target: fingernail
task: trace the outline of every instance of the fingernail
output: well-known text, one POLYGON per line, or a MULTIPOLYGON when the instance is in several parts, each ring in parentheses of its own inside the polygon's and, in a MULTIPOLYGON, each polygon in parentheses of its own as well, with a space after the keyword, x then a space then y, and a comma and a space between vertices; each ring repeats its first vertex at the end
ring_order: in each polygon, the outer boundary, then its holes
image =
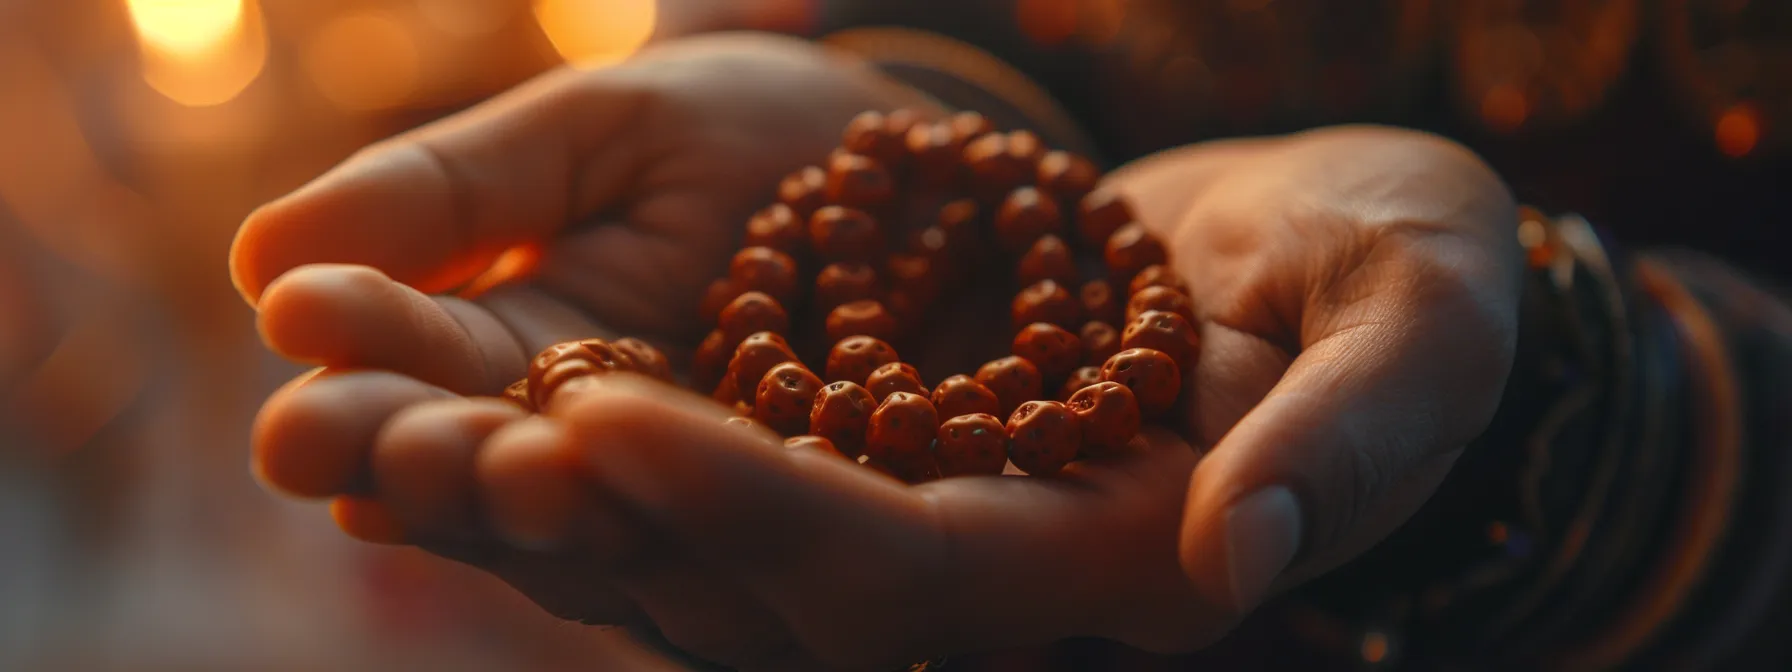
POLYGON ((1287 567, 1299 550, 1303 529, 1299 504, 1291 491, 1284 487, 1273 486, 1249 495, 1232 506, 1226 515, 1226 537, 1229 577, 1234 607, 1242 611, 1253 608, 1264 598, 1272 583, 1287 567))

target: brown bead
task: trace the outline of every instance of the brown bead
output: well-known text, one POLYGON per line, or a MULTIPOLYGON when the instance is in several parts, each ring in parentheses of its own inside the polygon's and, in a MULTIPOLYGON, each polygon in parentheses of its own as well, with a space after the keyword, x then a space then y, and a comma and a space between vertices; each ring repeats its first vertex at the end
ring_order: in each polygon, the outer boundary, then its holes
POLYGON ((839 451, 851 458, 856 458, 863 452, 871 415, 877 406, 877 401, 864 387, 852 382, 840 381, 825 385, 814 399, 810 412, 810 433, 830 440, 839 451))
POLYGON ((601 339, 586 339, 560 343, 547 347, 533 358, 528 369, 528 396, 537 407, 545 411, 552 400, 554 392, 568 381, 579 377, 609 373, 623 368, 625 360, 609 343, 601 339))
POLYGON ((1010 192, 1000 206, 995 219, 995 230, 998 240, 1005 249, 1014 253, 1020 253, 1028 249, 1039 237, 1060 233, 1063 224, 1060 210, 1054 201, 1035 188, 1023 186, 1010 192))
POLYGON ((1126 328, 1122 334, 1121 345, 1122 349, 1146 348, 1160 351, 1171 357, 1180 372, 1191 372, 1199 352, 1199 335, 1191 323, 1177 313, 1152 310, 1140 313, 1126 328))
POLYGON ((994 128, 993 123, 981 114, 973 111, 963 111, 953 115, 947 122, 955 140, 962 145, 976 138, 993 132, 994 128))
POLYGON ((826 205, 826 194, 827 172, 820 167, 810 166, 801 169, 783 178, 778 186, 778 198, 780 203, 790 208, 799 222, 806 222, 819 209, 826 205))
POLYGON ((785 449, 796 450, 812 450, 847 460, 851 459, 838 449, 833 442, 823 437, 812 435, 802 435, 787 438, 784 443, 785 449))
POLYGON ((1009 439, 1008 456, 1017 468, 1029 475, 1038 476, 1054 476, 1076 458, 1080 450, 1082 434, 1078 418, 1068 407, 1057 401, 1030 401, 1015 409, 1006 426, 1009 439))
POLYGON ((971 377, 960 374, 949 377, 940 383, 932 392, 931 400, 942 417, 950 418, 981 413, 992 415, 1000 414, 1002 410, 1001 402, 994 393, 971 377))
POLYGON ((1148 416, 1156 416, 1173 409, 1182 388, 1181 375, 1173 359, 1163 352, 1140 348, 1123 351, 1108 360, 1102 367, 1102 377, 1104 381, 1121 383, 1131 389, 1136 397, 1142 413, 1148 416))
POLYGON ((1145 268, 1154 265, 1168 264, 1168 253, 1163 243, 1141 225, 1134 223, 1122 227, 1107 239, 1104 258, 1112 277, 1117 281, 1128 281, 1145 268))
POLYGON ((808 432, 810 423, 809 417, 817 394, 823 386, 822 381, 798 362, 785 362, 770 369, 761 379, 755 391, 753 417, 784 436, 793 436, 808 432))
POLYGON ((737 343, 754 333, 766 331, 782 334, 787 333, 789 328, 789 316, 778 301, 763 292, 749 291, 739 295, 721 311, 717 325, 731 341, 737 343))
POLYGON ((1045 152, 1038 162, 1036 173, 1036 183, 1040 189, 1065 202, 1076 203, 1096 188, 1101 176, 1098 168, 1091 162, 1080 155, 1060 150, 1045 152))
POLYGON ((1135 215, 1128 202, 1117 189, 1110 187, 1100 187, 1084 196, 1079 203, 1077 225, 1079 233, 1087 244, 1097 249, 1104 249, 1109 238, 1117 231, 1135 220, 1135 215))
POLYGON ((1060 390, 1057 399, 1066 401, 1076 393, 1086 387, 1102 382, 1100 368, 1095 366, 1084 366, 1075 370, 1068 376, 1067 380, 1060 390))
POLYGON ((999 195, 1020 187, 1032 179, 1035 171, 1034 164, 1027 156, 1014 153, 1009 135, 999 133, 987 133, 968 142, 962 152, 962 161, 969 174, 973 189, 982 194, 999 195))
POLYGON ((1082 363, 1087 366, 1098 366, 1123 349, 1121 345, 1121 333, 1108 323, 1099 321, 1089 321, 1079 331, 1079 338, 1083 347, 1082 363))
POLYGON ((708 285, 699 306, 699 314, 707 324, 715 324, 724 308, 744 291, 730 278, 719 278, 708 285))
POLYGON ((740 386, 737 382, 735 375, 731 372, 723 375, 720 381, 712 389, 711 398, 722 405, 731 407, 742 406, 745 410, 744 415, 751 415, 751 407, 746 400, 740 399, 740 386))
POLYGON ((738 346, 728 366, 728 375, 734 376, 738 390, 737 399, 751 402, 756 399, 757 385, 772 368, 787 362, 800 362, 794 352, 783 338, 777 334, 769 332, 760 332, 751 335, 738 346))
POLYGON ((1017 274, 1021 285, 1026 286, 1045 280, 1051 280, 1066 287, 1075 286, 1078 276, 1078 269, 1072 252, 1062 239, 1055 235, 1048 234, 1037 239, 1017 263, 1017 274))
POLYGON ((930 187, 949 186, 957 177, 963 143, 955 137, 951 127, 945 123, 920 123, 911 128, 905 138, 905 145, 913 163, 915 174, 921 183, 930 187))
POLYGON ((1087 319, 1117 324, 1123 321, 1124 313, 1125 297, 1116 295, 1111 284, 1107 280, 1097 279, 1084 284, 1077 293, 1087 319))
POLYGON ((1126 319, 1128 325, 1137 319, 1140 314, 1150 311, 1170 312, 1181 316, 1192 326, 1196 321, 1192 301, 1182 292, 1163 286, 1150 286, 1131 296, 1127 304, 1126 319))
POLYGON ((1045 379, 1056 379, 1066 375, 1080 364, 1084 353, 1079 337, 1061 327, 1046 323, 1034 323, 1026 326, 1014 337, 1012 344, 1012 354, 1034 363, 1045 379))
POLYGON ((882 401, 871 416, 864 454, 870 461, 890 469, 906 481, 923 474, 933 467, 930 447, 938 432, 939 420, 936 409, 925 397, 905 392, 895 392, 882 401))
POLYGON ((1007 432, 1001 421, 989 414, 977 413, 951 417, 940 425, 934 446, 935 461, 943 477, 993 475, 1001 475, 1007 463, 1007 432))
POLYGON ((827 336, 831 344, 853 336, 868 336, 887 341, 895 337, 898 326, 897 318, 878 300, 863 300, 839 305, 828 314, 825 324, 827 336))
POLYGON ((1144 268, 1133 278, 1129 284, 1128 296, 1136 294, 1149 287, 1158 286, 1166 287, 1187 294, 1189 290, 1187 283, 1166 265, 1156 264, 1144 268))
POLYGON ((826 363, 826 378, 830 381, 848 381, 862 386, 877 368, 892 362, 900 361, 896 350, 884 341, 870 336, 852 336, 836 343, 831 350, 826 363))
POLYGON ((717 329, 711 331, 700 343, 693 355, 691 375, 691 386, 698 391, 715 386, 723 377, 738 341, 730 340, 723 331, 717 329))
POLYGON ((763 292, 783 303, 793 303, 798 296, 799 283, 797 263, 787 254, 771 247, 745 247, 734 255, 730 264, 730 277, 741 290, 763 292))
POLYGON ((892 165, 901 159, 905 150, 904 142, 907 130, 914 125, 915 115, 911 112, 886 114, 879 111, 865 111, 854 117, 847 126, 842 136, 842 147, 850 152, 874 158, 881 162, 892 165))
POLYGON ((534 412, 538 410, 528 397, 528 378, 523 378, 507 386, 501 394, 501 398, 529 412, 534 412))
POLYGON ((1141 426, 1141 414, 1136 398, 1130 388, 1115 382, 1100 382, 1084 388, 1072 395, 1066 405, 1078 417, 1082 432, 1082 455, 1090 457, 1119 453, 1137 435, 1141 426))
POLYGON ((912 365, 902 362, 891 362, 878 368, 867 377, 866 388, 881 402, 896 392, 906 392, 924 397, 929 396, 929 392, 922 382, 919 372, 912 365))
POLYGON ((854 262, 828 264, 817 274, 815 293, 816 306, 822 310, 830 310, 843 304, 876 298, 879 293, 879 279, 874 269, 866 264, 854 262))
POLYGON ((1082 323, 1082 312, 1078 301, 1074 298, 1060 285, 1053 281, 1047 280, 1030 285, 1017 294, 1011 305, 1011 317, 1016 328, 1037 322, 1043 322, 1073 329, 1082 323))
POLYGON ((828 206, 817 210, 810 220, 810 236, 815 249, 823 258, 832 261, 870 262, 880 256, 884 245, 883 233, 875 220, 863 211, 837 206, 828 206))
POLYGON ((669 361, 662 351, 639 339, 630 337, 619 339, 611 343, 612 348, 628 362, 626 369, 664 381, 671 382, 672 376, 669 361))
POLYGON ((897 254, 889 257, 885 265, 885 275, 892 291, 906 293, 924 303, 930 303, 938 294, 941 288, 939 276, 930 260, 924 256, 909 254, 897 254))
POLYGON ((986 363, 976 372, 975 381, 996 395, 1000 403, 1000 417, 1007 416, 1023 403, 1041 398, 1043 381, 1038 368, 1029 360, 1016 356, 1009 356, 986 363))
POLYGON ((981 232, 979 230, 982 219, 982 209, 974 199, 958 199, 950 202, 943 206, 935 225, 947 233, 948 247, 958 254, 970 253, 980 246, 981 232))
POLYGON ((894 196, 896 184, 893 178, 883 164, 870 157, 851 153, 834 154, 829 160, 826 191, 829 203, 860 209, 874 209, 888 202, 894 196))
POLYGON ((758 212, 747 221, 744 245, 750 247, 767 247, 778 250, 793 257, 800 256, 808 248, 807 218, 799 217, 795 210, 785 204, 776 203, 758 212))

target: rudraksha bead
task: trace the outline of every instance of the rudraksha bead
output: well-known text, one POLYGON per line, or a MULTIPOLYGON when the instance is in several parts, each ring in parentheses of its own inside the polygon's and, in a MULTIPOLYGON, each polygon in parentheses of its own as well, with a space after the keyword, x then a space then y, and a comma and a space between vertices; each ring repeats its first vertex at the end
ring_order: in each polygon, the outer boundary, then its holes
POLYGON ((778 202, 753 215, 747 222, 744 244, 750 247, 757 246, 775 249, 798 258, 808 250, 809 242, 807 219, 798 215, 790 206, 778 202))
POLYGON ((942 417, 949 418, 980 413, 994 416, 1001 413, 1003 409, 1000 401, 994 393, 971 377, 961 374, 946 378, 934 390, 931 396, 931 400, 942 417))
POLYGON ((1061 233, 1063 225, 1062 215, 1055 201, 1033 187, 1022 186, 1010 192, 1003 201, 995 217, 995 233, 1002 247, 1012 253, 1019 254, 1028 249, 1039 237, 1061 233))
POLYGON ((832 310, 826 319, 825 329, 830 343, 838 342, 853 336, 869 336, 886 341, 895 338, 898 326, 897 319, 881 302, 873 300, 862 300, 840 305, 832 310))
POLYGON ((1037 163, 1036 182, 1039 188, 1049 193, 1062 202, 1077 203, 1098 185, 1100 177, 1099 169, 1091 162, 1076 154, 1060 150, 1053 150, 1045 153, 1037 163))
POLYGON ((973 111, 962 111, 955 114, 946 122, 951 130, 955 139, 961 146, 976 138, 994 131, 993 123, 981 114, 973 111))
POLYGON ((1108 323, 1097 321, 1091 321, 1084 324, 1078 333, 1083 349, 1082 363, 1087 366, 1098 366, 1123 349, 1121 345, 1121 333, 1108 323))
POLYGON ((1115 454, 1121 451, 1139 432, 1142 420, 1138 403, 1130 388, 1115 382, 1100 382, 1084 388, 1072 395, 1066 405, 1078 417, 1082 432, 1082 456, 1089 457, 1115 454))
POLYGON ((887 165, 894 165, 903 158, 906 151, 905 140, 908 131, 915 125, 916 115, 911 111, 904 110, 888 114, 878 111, 863 112, 853 118, 843 132, 842 147, 848 151, 873 158, 887 165))
POLYGON ((617 353, 609 343, 601 339, 586 339, 552 345, 537 354, 530 363, 527 376, 529 397, 536 406, 545 409, 549 406, 555 391, 563 384, 575 378, 612 372, 623 367, 623 356, 617 353))
POLYGON ((500 398, 513 404, 529 412, 538 411, 528 395, 528 380, 524 377, 506 387, 501 394, 500 398))
POLYGON ((927 257, 910 254, 895 254, 888 258, 885 265, 887 279, 892 292, 905 293, 923 303, 931 303, 941 290, 941 276, 927 257))
POLYGON ((843 304, 877 298, 880 288, 879 279, 875 270, 866 264, 856 262, 830 263, 817 274, 815 285, 815 307, 823 311, 830 311, 843 304))
POLYGON ((1001 405, 1001 417, 1006 417, 1022 404, 1041 397, 1043 381, 1040 372, 1032 362, 1017 356, 1009 356, 986 363, 976 373, 975 380, 996 395, 1001 405))
POLYGON ((1059 326, 1043 322, 1026 325, 1013 339, 1011 350, 1013 354, 1034 363, 1045 380, 1056 380, 1062 378, 1078 366, 1084 355, 1083 347, 1078 336, 1059 326))
POLYGON ((732 257, 729 270, 729 277, 740 290, 764 292, 776 299, 782 304, 792 304, 798 297, 799 284, 797 264, 791 256, 781 251, 768 247, 759 246, 743 248, 732 257))
POLYGON ((659 349, 639 339, 630 337, 616 340, 611 343, 612 348, 626 359, 629 364, 628 369, 666 382, 672 382, 672 373, 668 359, 659 349))
POLYGON ((865 386, 880 403, 896 392, 906 392, 924 397, 929 396, 929 392, 922 382, 919 372, 910 364, 903 362, 891 362, 876 369, 868 376, 865 386))
POLYGON ((1181 375, 1174 361, 1165 353, 1149 349, 1140 348, 1123 351, 1107 361, 1102 368, 1103 381, 1121 383, 1132 390, 1144 416, 1159 416, 1174 408, 1182 387, 1181 375))
POLYGON ((885 364, 900 361, 897 351, 883 340, 868 336, 852 336, 836 343, 830 351, 825 368, 827 381, 849 381, 863 386, 872 372, 885 364))
POLYGON ((840 206, 828 206, 818 209, 810 219, 809 230, 812 244, 819 255, 829 261, 871 262, 881 255, 884 246, 883 233, 877 222, 865 212, 840 206))
POLYGON ((1037 322, 1053 324, 1069 329, 1079 327, 1083 320, 1080 303, 1066 291, 1064 287, 1053 281, 1047 280, 1030 285, 1017 294, 1011 305, 1011 320, 1016 329, 1037 322))
MULTIPOLYGON (((1085 243, 1097 250, 1104 249, 1109 239, 1118 231, 1135 220, 1134 211, 1116 188, 1102 187, 1094 190, 1083 197, 1078 206, 1077 229, 1085 243)), ((1131 277, 1119 279, 1124 282, 1131 277)))
POLYGON ((863 452, 871 415, 877 406, 877 400, 861 385, 846 381, 826 384, 814 398, 809 417, 811 434, 827 438, 841 453, 855 459, 863 452))
POLYGON ((698 391, 713 388, 723 377, 738 341, 732 341, 720 328, 711 331, 700 343, 694 352, 691 374, 691 386, 698 391))
POLYGON ((1119 324, 1124 320, 1125 297, 1116 296, 1110 283, 1105 280, 1097 279, 1084 284, 1078 291, 1078 297, 1087 319, 1105 322, 1111 325, 1119 324))
POLYGON ((1186 295, 1190 291, 1185 281, 1166 265, 1161 264, 1144 267, 1129 283, 1128 296, 1135 295, 1149 287, 1160 286, 1175 290, 1186 295))
POLYGON ((1076 369, 1069 375, 1065 383, 1060 389, 1057 400, 1066 401, 1077 392, 1086 387, 1102 382, 1101 368, 1095 366, 1084 366, 1076 369))
POLYGON ((830 158, 825 191, 828 201, 833 204, 866 210, 876 209, 889 202, 895 194, 895 181, 882 163, 870 157, 852 153, 841 153, 830 158))
POLYGON ((1082 434, 1078 418, 1066 405, 1055 401, 1030 401, 1019 406, 1010 417, 1006 427, 1009 439, 1008 452, 1009 460, 1018 468, 1030 476, 1049 476, 1057 474, 1076 457, 1080 449, 1082 434))
POLYGON ((789 332, 789 316, 781 304, 771 296, 762 292, 750 291, 739 295, 722 310, 718 320, 718 326, 731 341, 737 343, 753 333, 766 331, 782 334, 789 332))
POLYGON ((1071 250, 1062 239, 1055 235, 1049 234, 1038 238, 1020 259, 1017 265, 1017 276, 1021 285, 1026 286, 1045 280, 1052 280, 1067 288, 1075 286, 1079 275, 1076 263, 1071 250))
POLYGON ((809 417, 817 394, 822 387, 822 381, 798 362, 784 362, 773 367, 762 377, 755 392, 753 410, 754 418, 784 436, 800 435, 808 431, 810 423, 809 417))
POLYGON ((1132 296, 1127 303, 1127 324, 1131 324, 1140 314, 1150 311, 1170 312, 1180 316, 1191 325, 1196 323, 1193 303, 1185 293, 1163 286, 1148 286, 1132 296))
POLYGON ((771 369, 786 362, 801 362, 782 336, 771 332, 760 332, 751 335, 739 345, 729 363, 727 373, 735 378, 738 390, 737 399, 750 402, 755 399, 758 384, 771 369))
POLYGON ((966 144, 962 153, 962 160, 970 176, 973 190, 981 194, 999 195, 1019 187, 1033 179, 1035 171, 1034 163, 1025 156, 1014 153, 1008 134, 991 132, 976 138, 966 144))
POLYGON ((958 177, 963 143, 955 138, 951 126, 945 123, 920 123, 911 128, 905 137, 905 145, 911 159, 914 175, 921 184, 928 187, 937 188, 951 185, 958 177))
POLYGON ((896 392, 883 400, 872 414, 863 455, 871 461, 890 470, 905 480, 918 480, 935 469, 930 448, 938 433, 939 419, 936 410, 925 397, 905 392, 896 392))
POLYGON ((1104 255, 1111 276, 1118 282, 1128 282, 1147 266, 1166 264, 1169 258, 1163 242, 1139 224, 1133 223, 1122 227, 1107 239, 1104 255))
POLYGON ((705 324, 713 325, 718 322, 720 313, 737 297, 743 292, 732 279, 724 277, 712 281, 706 288, 699 306, 699 312, 705 324))
POLYGON ((1008 460, 1007 451, 1008 436, 1004 424, 993 416, 982 412, 951 417, 940 424, 934 447, 934 457, 942 477, 996 475, 1003 473, 1008 460))
POLYGON ((825 193, 827 177, 826 171, 816 166, 807 166, 781 179, 778 189, 778 197, 780 203, 790 208, 799 221, 806 223, 815 212, 827 204, 825 193))
POLYGON ((1163 352, 1175 362, 1179 371, 1192 371, 1199 351, 1199 337, 1194 327, 1180 315, 1170 312, 1151 310, 1139 314, 1126 328, 1122 335, 1121 344, 1122 349, 1146 348, 1163 352))

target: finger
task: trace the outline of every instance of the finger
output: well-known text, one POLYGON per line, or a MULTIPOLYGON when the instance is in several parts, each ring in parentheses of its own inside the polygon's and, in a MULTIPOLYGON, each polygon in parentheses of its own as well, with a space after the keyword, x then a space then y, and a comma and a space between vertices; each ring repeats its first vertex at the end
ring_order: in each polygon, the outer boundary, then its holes
POLYGON ((397 280, 434 294, 466 281, 485 268, 506 248, 551 234, 574 219, 614 202, 626 189, 642 158, 631 134, 621 133, 647 106, 649 93, 614 71, 591 73, 568 69, 554 72, 461 114, 366 149, 303 188, 252 213, 239 231, 231 253, 232 279, 243 296, 253 304, 272 280, 299 266, 316 263, 348 263, 377 267, 397 280))
POLYGON ((316 264, 294 269, 269 286, 259 307, 258 327, 269 348, 289 359, 328 366, 370 368, 393 371, 464 394, 494 394, 525 373, 527 356, 516 338, 490 311, 460 299, 428 296, 367 266, 316 264))
POLYGON ((1304 348, 1275 387, 1208 454, 1195 473, 1189 493, 1180 552, 1183 566, 1207 599, 1232 611, 1248 611, 1275 589, 1332 566, 1372 545, 1411 515, 1448 471, 1459 449, 1489 423, 1513 356, 1517 273, 1485 256, 1480 244, 1445 235, 1422 235, 1418 241, 1375 247, 1359 269, 1308 310, 1308 329, 1321 335, 1304 348))
POLYGON ((306 375, 276 392, 263 406, 252 428, 252 471, 268 487, 297 497, 318 498, 352 493, 366 473, 368 455, 379 430, 389 417, 414 404, 453 396, 448 391, 390 372, 363 371, 324 375, 306 375))
POLYGON ((339 529, 351 537, 367 543, 386 545, 395 545, 405 543, 406 537, 404 526, 386 505, 377 500, 345 496, 332 499, 330 506, 331 515, 339 529))
POLYGON ((466 539, 476 537, 483 529, 476 515, 475 457, 481 444, 502 427, 528 416, 525 412, 511 404, 495 400, 458 398, 424 402, 408 407, 392 417, 379 432, 370 458, 377 497, 414 539, 466 539))

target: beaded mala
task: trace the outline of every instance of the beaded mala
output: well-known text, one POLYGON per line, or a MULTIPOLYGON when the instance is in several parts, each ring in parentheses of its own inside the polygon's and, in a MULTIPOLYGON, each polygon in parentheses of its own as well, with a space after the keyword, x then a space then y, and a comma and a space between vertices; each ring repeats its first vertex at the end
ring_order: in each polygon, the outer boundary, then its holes
MULTIPOLYGON (((1009 464, 1031 476, 1051 476, 1075 460, 1117 453, 1134 440, 1144 421, 1165 419, 1176 410, 1199 347, 1194 310, 1183 281, 1171 270, 1167 247, 1138 223, 1127 200, 1098 184, 1102 175, 1092 162, 1076 154, 1050 149, 1031 131, 999 131, 978 112, 962 112, 935 123, 910 110, 864 112, 852 120, 823 165, 803 168, 780 180, 776 202, 751 217, 725 276, 709 284, 697 309, 712 327, 689 361, 687 384, 736 410, 729 423, 764 427, 786 437, 786 447, 830 452, 913 484, 944 477, 1002 474, 1009 464), (989 269, 1002 269, 1019 288, 1011 303, 1009 353, 929 386, 895 346, 922 334, 952 299, 951 287, 989 282, 989 269)), ((531 411, 544 411, 583 379, 626 370, 673 382, 672 366, 664 353, 636 338, 583 340, 552 345, 531 360, 527 377, 508 387, 503 397, 531 411)))

